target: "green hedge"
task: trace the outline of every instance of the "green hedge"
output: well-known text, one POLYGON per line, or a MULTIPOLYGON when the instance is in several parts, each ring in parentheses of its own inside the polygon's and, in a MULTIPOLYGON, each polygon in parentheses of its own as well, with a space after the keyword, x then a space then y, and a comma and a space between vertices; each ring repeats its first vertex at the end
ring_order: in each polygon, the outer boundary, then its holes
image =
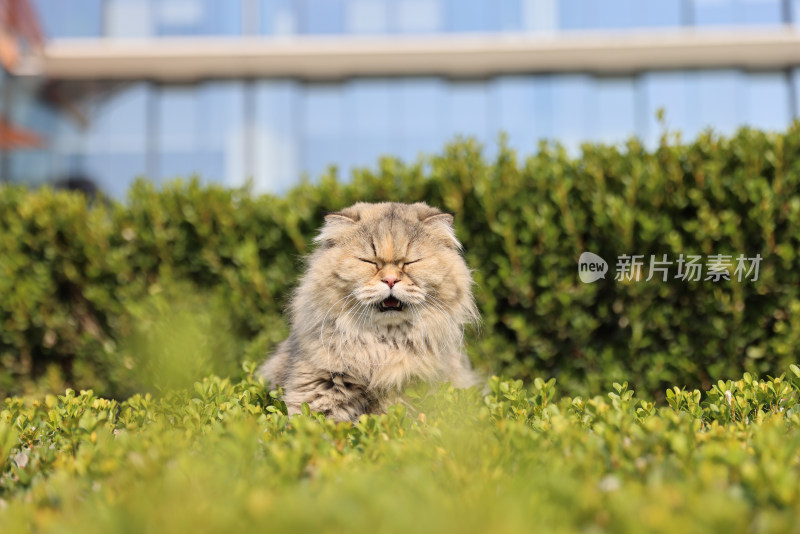
POLYGON ((474 272, 483 325, 469 339, 469 353, 479 368, 527 379, 535 375, 556 376, 569 392, 600 392, 614 380, 628 379, 637 389, 659 394, 668 383, 709 388, 711 376, 736 376, 745 371, 774 374, 796 360, 800 338, 800 125, 782 134, 770 134, 746 129, 727 139, 707 133, 689 145, 666 139, 652 152, 632 140, 621 148, 587 144, 576 159, 556 145, 544 145, 525 161, 503 146, 490 161, 473 141, 458 141, 440 155, 409 165, 390 159, 341 181, 333 169, 314 183, 302 183, 281 199, 184 181, 159 188, 138 181, 125 204, 88 203, 79 194, 5 187, 0 190, 0 389, 6 395, 34 388, 93 387, 99 394, 123 396, 140 389, 166 365, 171 381, 186 381, 208 372, 235 373, 239 361, 260 359, 287 331, 281 313, 323 213, 362 200, 426 201, 456 214, 457 229, 474 272), (576 258, 587 249, 613 262, 621 254, 743 254, 763 256, 758 282, 615 282, 611 276, 592 285, 579 282, 576 258), (159 355, 144 361, 143 352, 159 355))
POLYGON ((700 391, 670 390, 669 406, 658 406, 619 383, 607 395, 585 398, 561 396, 552 380, 536 379, 526 391, 520 381, 489 380, 491 393, 481 400, 477 392, 442 388, 415 391, 409 406, 397 405, 381 416, 362 416, 357 424, 337 424, 319 415, 286 416, 283 402, 250 377, 238 382, 212 377, 163 396, 135 395, 122 402, 100 398, 92 391, 73 392, 29 402, 13 397, 0 404, 0 522, 4 533, 79 534, 214 532, 356 532, 409 533, 557 532, 672 533, 680 532, 769 533, 796 532, 800 498, 798 450, 800 446, 800 369, 792 367, 789 375, 767 380, 747 375, 735 382, 719 382, 704 396, 700 391))

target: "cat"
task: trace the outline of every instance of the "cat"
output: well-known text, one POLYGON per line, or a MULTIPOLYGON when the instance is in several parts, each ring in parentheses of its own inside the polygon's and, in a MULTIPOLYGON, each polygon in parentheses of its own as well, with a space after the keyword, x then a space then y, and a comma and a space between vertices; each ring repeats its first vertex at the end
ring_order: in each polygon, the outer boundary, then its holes
POLYGON ((338 421, 357 421, 361 414, 382 412, 391 404, 398 402, 405 387, 414 382, 449 382, 456 387, 470 387, 480 383, 463 350, 463 332, 466 325, 477 322, 479 317, 471 289, 473 281, 453 229, 453 216, 424 203, 406 204, 385 202, 381 203, 358 203, 339 212, 326 215, 324 224, 314 240, 317 247, 307 260, 307 268, 290 303, 290 335, 262 365, 258 373, 267 383, 282 387, 289 414, 300 413, 302 403, 307 403, 311 410, 338 421))

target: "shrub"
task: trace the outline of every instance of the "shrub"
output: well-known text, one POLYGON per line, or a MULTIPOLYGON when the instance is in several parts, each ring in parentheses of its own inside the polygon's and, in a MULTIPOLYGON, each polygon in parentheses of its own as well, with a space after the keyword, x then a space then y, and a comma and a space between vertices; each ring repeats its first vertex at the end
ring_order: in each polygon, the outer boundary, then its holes
MULTIPOLYGON (((143 388, 134 369, 140 365, 126 341, 146 319, 142 314, 154 306, 141 302, 165 294, 196 292, 207 305, 185 304, 205 317, 186 319, 209 325, 228 325, 221 362, 207 365, 201 370, 225 373, 234 361, 260 359, 288 331, 281 313, 323 213, 362 200, 426 201, 453 212, 468 262, 475 269, 476 295, 483 318, 482 329, 469 337, 469 355, 481 369, 526 379, 539 375, 557 377, 566 390, 577 393, 595 393, 624 378, 639 390, 660 396, 666 385, 711 388, 711 377, 774 373, 796 360, 800 340, 800 235, 800 127, 796 124, 783 134, 769 134, 745 128, 729 139, 706 133, 689 145, 665 139, 650 152, 633 139, 623 147, 586 145, 575 159, 557 145, 541 144, 537 153, 523 161, 503 144, 490 162, 473 141, 457 141, 438 155, 410 165, 384 158, 375 170, 360 170, 344 183, 333 169, 315 183, 303 182, 282 198, 190 182, 168 184, 161 190, 142 180, 133 187, 125 204, 88 203, 82 196, 45 189, 30 191, 8 186, 0 190, 0 390, 7 395, 40 386, 58 390, 64 383, 119 397, 143 388), (612 276, 590 285, 578 281, 577 257, 587 249, 613 262, 621 255, 737 254, 762 255, 758 282, 613 281, 612 276)), ((195 328, 198 345, 208 344, 224 327, 195 328)))
POLYGON ((392 407, 385 416, 363 416, 357 424, 336 424, 317 414, 287 416, 278 396, 248 376, 239 382, 213 377, 159 397, 138 394, 122 402, 101 398, 91 391, 73 392, 29 402, 9 397, 0 408, 0 524, 5 532, 69 533, 278 531, 283 532, 530 532, 532 524, 547 532, 793 532, 800 503, 798 448, 800 444, 800 369, 793 368, 790 375, 772 379, 750 376, 720 385, 722 394, 678 391, 661 408, 619 383, 606 395, 587 398, 560 396, 553 381, 535 380, 527 391, 520 382, 492 378, 490 395, 444 387, 412 391, 413 402, 392 407))

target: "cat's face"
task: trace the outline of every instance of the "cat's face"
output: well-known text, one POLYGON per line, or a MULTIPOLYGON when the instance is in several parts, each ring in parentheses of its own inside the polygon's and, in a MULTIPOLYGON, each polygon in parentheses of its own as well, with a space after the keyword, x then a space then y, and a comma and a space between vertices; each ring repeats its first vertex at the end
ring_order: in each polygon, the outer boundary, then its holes
POLYGON ((452 229, 452 216, 421 203, 410 205, 393 203, 367 204, 359 203, 336 214, 329 215, 317 239, 321 246, 312 259, 309 271, 310 280, 316 287, 317 297, 325 301, 323 305, 339 314, 350 314, 359 325, 376 327, 423 321, 451 321, 460 325, 472 319, 473 309, 470 273, 460 253, 460 246, 452 229))

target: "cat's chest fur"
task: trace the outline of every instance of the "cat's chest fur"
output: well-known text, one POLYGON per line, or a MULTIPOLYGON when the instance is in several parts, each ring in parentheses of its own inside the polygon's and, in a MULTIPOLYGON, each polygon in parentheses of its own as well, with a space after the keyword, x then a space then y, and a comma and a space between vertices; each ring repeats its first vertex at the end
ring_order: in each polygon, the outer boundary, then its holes
POLYGON ((321 336, 321 342, 316 352, 319 363, 332 372, 345 374, 364 381, 371 388, 387 390, 392 389, 401 389, 411 381, 419 380, 428 381, 438 379, 442 371, 440 359, 437 355, 437 351, 427 336, 415 331, 410 324, 402 323, 385 327, 362 330, 357 332, 328 329, 326 335, 321 336))

